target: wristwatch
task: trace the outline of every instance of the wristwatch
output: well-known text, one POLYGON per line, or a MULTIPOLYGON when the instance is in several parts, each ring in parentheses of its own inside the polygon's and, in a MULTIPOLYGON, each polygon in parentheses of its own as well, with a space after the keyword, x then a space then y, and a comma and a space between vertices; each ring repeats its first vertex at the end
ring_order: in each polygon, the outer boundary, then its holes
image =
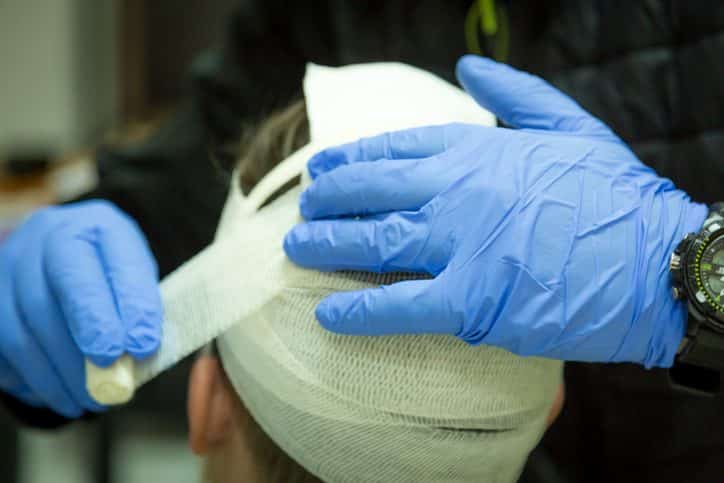
POLYGON ((688 307, 688 319, 686 333, 679 347, 674 365, 669 371, 670 380, 675 387, 694 393, 711 395, 719 392, 720 384, 720 374, 724 369, 724 203, 716 203, 710 207, 710 212, 700 232, 688 234, 679 244, 671 256, 670 263, 673 296, 677 299, 686 300, 688 307))

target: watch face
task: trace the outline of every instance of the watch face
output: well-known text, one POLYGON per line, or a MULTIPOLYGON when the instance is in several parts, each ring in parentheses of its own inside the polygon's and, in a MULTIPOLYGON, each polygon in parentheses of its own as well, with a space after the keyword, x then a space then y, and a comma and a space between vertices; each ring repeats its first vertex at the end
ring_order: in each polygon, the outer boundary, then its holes
POLYGON ((712 239, 701 247, 696 259, 696 280, 699 290, 703 293, 706 300, 717 312, 724 312, 724 234, 712 239))

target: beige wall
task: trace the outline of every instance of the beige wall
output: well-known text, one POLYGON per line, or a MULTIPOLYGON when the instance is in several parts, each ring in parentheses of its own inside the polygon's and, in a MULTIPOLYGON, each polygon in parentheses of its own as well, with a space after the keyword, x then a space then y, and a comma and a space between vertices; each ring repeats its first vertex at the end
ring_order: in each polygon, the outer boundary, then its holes
POLYGON ((116 26, 116 2, 112 0, 0 0, 0 157, 6 156, 11 150, 26 146, 46 146, 56 152, 94 141, 100 133, 112 125, 117 118, 116 26))

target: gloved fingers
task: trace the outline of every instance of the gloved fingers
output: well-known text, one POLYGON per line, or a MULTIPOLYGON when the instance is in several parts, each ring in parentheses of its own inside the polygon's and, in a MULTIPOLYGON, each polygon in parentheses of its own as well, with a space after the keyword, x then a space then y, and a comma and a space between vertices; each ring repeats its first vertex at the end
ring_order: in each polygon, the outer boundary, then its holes
MULTIPOLYGON (((37 277, 27 286, 17 276, 28 272, 39 273, 41 261, 37 248, 42 242, 43 236, 42 226, 50 211, 44 210, 31 217, 22 228, 15 232, 3 245, 3 256, 0 256, 0 323, 2 330, 0 341, 0 371, 3 379, 0 383, 1 388, 26 403, 38 407, 48 407, 67 417, 78 417, 82 410, 65 386, 58 368, 48 358, 46 353, 24 321, 25 312, 20 296, 31 297, 44 289, 42 277, 37 277)), ((46 325, 50 322, 43 316, 38 322, 46 325)))
MULTIPOLYGON (((40 399, 41 405, 47 407, 68 418, 76 418, 80 416, 83 410, 63 384, 61 375, 48 358, 46 354, 30 332, 23 325, 12 300, 0 300, 0 318, 3 322, 3 335, 0 339, 0 353, 5 355, 6 360, 17 375, 21 375, 28 390, 18 396, 27 396, 31 394, 40 399)), ((0 287, 0 293, 9 293, 0 287)))
POLYGON ((398 271, 437 273, 443 269, 447 262, 449 255, 450 244, 430 242, 430 223, 425 219, 428 215, 424 212, 396 212, 391 214, 359 219, 347 219, 312 221, 297 225, 288 232, 284 241, 284 249, 291 260, 301 266, 325 271, 344 270, 372 271, 380 273, 398 271))
POLYGON ((102 256, 103 263, 107 268, 107 276, 125 331, 124 345, 126 352, 139 360, 150 356, 157 351, 162 337, 163 310, 157 265, 144 237, 133 221, 124 218, 117 223, 97 233, 96 245, 102 256))
POLYGON ((54 366, 41 346, 27 333, 21 333, 19 337, 10 342, 11 350, 15 351, 13 364, 16 371, 25 375, 26 383, 33 393, 43 401, 43 405, 68 418, 78 418, 83 412, 83 408, 65 385, 62 376, 54 366))
POLYGON ((4 392, 15 393, 14 388, 20 388, 23 384, 21 379, 17 375, 13 369, 0 353, 0 388, 4 392))
POLYGON ((19 376, 13 367, 0 354, 0 390, 5 393, 9 394, 26 404, 35 407, 39 407, 43 406, 42 400, 35 395, 19 376))
POLYGON ((354 142, 328 148, 314 155, 308 162, 308 170, 312 179, 316 179, 320 174, 330 171, 344 165, 361 162, 377 161, 383 159, 390 160, 424 158, 440 154, 448 149, 469 132, 469 126, 461 124, 448 124, 437 126, 428 126, 384 133, 373 137, 362 138, 354 142))
POLYGON ((134 224, 111 205, 103 202, 87 202, 93 216, 100 221, 94 224, 72 223, 54 232, 45 247, 46 269, 51 287, 56 294, 74 338, 83 353, 99 366, 108 366, 125 351, 137 358, 146 357, 157 350, 161 335, 162 310, 155 263, 142 236, 134 224))
POLYGON ((18 289, 16 295, 18 311, 22 316, 24 329, 37 341, 73 399, 79 405, 88 410, 99 411, 105 408, 96 403, 87 392, 84 376, 85 372, 83 356, 72 336, 66 320, 55 297, 49 287, 42 257, 33 256, 38 253, 43 253, 42 246, 44 239, 36 238, 29 240, 26 251, 23 255, 27 261, 16 269, 14 275, 18 289))
POLYGON ((300 198, 300 212, 305 219, 314 219, 342 215, 364 215, 402 210, 418 210, 450 183, 454 173, 461 170, 462 166, 447 166, 436 156, 430 158, 397 160, 393 161, 384 159, 372 162, 361 162, 341 166, 337 169, 320 174, 300 198))
POLYGON ((44 249, 45 271, 48 284, 58 303, 75 342, 83 354, 96 364, 104 367, 109 365, 124 353, 125 339, 125 329, 118 314, 114 294, 109 284, 103 259, 96 241, 99 228, 81 229, 71 224, 51 233, 44 249))
POLYGON ((47 408, 46 404, 32 392, 28 386, 23 385, 19 389, 12 391, 8 391, 9 394, 24 404, 36 408, 47 408))
POLYGON ((518 128, 523 128, 576 133, 607 138, 618 139, 606 125, 588 113, 569 97, 540 78, 487 58, 473 55, 465 55, 458 61, 456 72, 459 81, 470 95, 484 108, 489 110, 509 125, 518 128))
POLYGON ((434 280, 412 280, 365 290, 333 293, 320 302, 315 312, 317 320, 326 329, 340 334, 365 335, 419 334, 427 333, 453 334, 459 331, 460 324, 450 312, 441 292, 434 280))

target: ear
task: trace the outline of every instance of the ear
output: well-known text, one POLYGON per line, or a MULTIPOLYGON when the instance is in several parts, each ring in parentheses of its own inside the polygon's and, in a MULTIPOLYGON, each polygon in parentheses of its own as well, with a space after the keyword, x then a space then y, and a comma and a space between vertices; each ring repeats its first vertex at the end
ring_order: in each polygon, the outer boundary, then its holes
POLYGON ((221 445, 229 435, 232 424, 233 403, 235 395, 231 393, 229 385, 224 383, 224 373, 219 361, 215 356, 201 355, 195 361, 191 371, 188 390, 188 400, 189 444, 193 452, 198 455, 203 455, 215 447, 221 445))
POLYGON ((546 428, 550 427, 557 418, 562 410, 564 405, 565 399, 565 387, 564 383, 561 383, 558 388, 556 396, 553 404, 551 408, 547 417, 546 424, 546 428))

